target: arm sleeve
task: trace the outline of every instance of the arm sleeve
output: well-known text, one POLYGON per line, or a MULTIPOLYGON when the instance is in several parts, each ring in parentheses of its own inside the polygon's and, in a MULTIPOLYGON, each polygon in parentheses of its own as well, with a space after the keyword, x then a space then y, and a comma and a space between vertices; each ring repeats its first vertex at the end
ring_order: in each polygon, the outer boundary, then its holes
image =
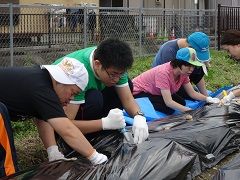
POLYGON ((36 117, 44 120, 47 121, 48 119, 62 117, 66 117, 66 115, 61 104, 59 99, 57 95, 53 90, 49 88, 44 88, 46 89, 39 89, 38 91, 32 92, 34 93, 32 97, 33 97, 31 102, 32 102, 33 109, 35 110, 36 116, 36 117))
POLYGON ((85 103, 85 91, 81 91, 81 92, 74 96, 74 98, 71 102, 71 103, 76 104, 81 104, 85 103))
POLYGON ((126 73, 124 73, 120 78, 117 84, 116 83, 116 87, 123 87, 128 85, 128 74, 126 73))

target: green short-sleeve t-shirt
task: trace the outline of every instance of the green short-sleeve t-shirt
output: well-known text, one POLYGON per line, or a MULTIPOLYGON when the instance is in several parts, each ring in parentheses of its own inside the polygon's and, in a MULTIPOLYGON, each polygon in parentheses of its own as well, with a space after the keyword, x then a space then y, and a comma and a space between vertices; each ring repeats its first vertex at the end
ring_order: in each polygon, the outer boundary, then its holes
MULTIPOLYGON (((88 84, 87 85, 84 91, 82 91, 74 97, 74 101, 73 99, 70 103, 75 104, 80 104, 85 103, 85 92, 88 90, 93 89, 102 90, 106 87, 105 86, 97 77, 94 72, 93 67, 93 62, 92 64, 93 58, 93 54, 96 47, 90 47, 88 48, 82 49, 71 53, 67 55, 56 60, 53 64, 57 64, 61 61, 66 57, 70 57, 75 59, 83 63, 88 72, 89 78, 88 84)), ((126 72, 125 74, 121 76, 117 84, 116 83, 116 87, 123 87, 128 85, 128 76, 126 72)))

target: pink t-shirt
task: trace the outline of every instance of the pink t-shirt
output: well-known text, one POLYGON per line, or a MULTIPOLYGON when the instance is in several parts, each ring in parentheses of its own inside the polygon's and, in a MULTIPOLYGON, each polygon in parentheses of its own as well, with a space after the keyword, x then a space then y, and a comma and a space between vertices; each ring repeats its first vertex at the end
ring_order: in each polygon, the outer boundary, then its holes
POLYGON ((133 94, 135 95, 141 92, 149 93, 153 95, 161 95, 160 89, 161 90, 170 90, 171 94, 173 94, 177 92, 183 84, 186 84, 191 81, 189 80, 189 76, 185 75, 180 75, 180 76, 177 82, 176 80, 175 82, 173 74, 173 69, 169 62, 155 67, 149 70, 144 72, 138 76, 133 79, 133 94))

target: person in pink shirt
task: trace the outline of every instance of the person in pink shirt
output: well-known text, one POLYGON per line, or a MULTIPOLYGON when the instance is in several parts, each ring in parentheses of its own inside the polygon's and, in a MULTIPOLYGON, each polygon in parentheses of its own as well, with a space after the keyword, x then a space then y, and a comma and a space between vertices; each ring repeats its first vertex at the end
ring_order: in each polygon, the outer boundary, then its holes
POLYGON ((169 115, 173 113, 176 110, 183 112, 190 110, 190 108, 185 106, 186 105, 185 100, 181 95, 177 93, 181 86, 183 86, 189 97, 195 100, 205 101, 209 103, 219 103, 219 99, 217 98, 208 97, 202 94, 195 91, 192 86, 190 82, 189 76, 193 71, 196 66, 202 66, 203 64, 197 60, 196 51, 192 48, 182 48, 177 51, 176 59, 164 64, 155 67, 151 69, 144 72, 138 76, 133 79, 133 94, 135 98, 144 97, 148 97, 155 109, 155 110, 160 111, 169 115))

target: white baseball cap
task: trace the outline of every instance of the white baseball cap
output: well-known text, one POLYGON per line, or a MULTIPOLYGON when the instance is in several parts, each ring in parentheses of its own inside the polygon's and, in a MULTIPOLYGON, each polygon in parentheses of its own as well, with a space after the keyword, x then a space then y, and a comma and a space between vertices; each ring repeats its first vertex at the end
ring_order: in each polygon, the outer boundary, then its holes
POLYGON ((42 68, 44 68, 48 70, 48 71, 55 80, 60 83, 65 84, 75 84, 82 90, 84 90, 86 87, 88 83, 88 73, 84 65, 84 64, 73 58, 67 57, 65 57, 62 61, 55 65, 42 65, 42 68))

